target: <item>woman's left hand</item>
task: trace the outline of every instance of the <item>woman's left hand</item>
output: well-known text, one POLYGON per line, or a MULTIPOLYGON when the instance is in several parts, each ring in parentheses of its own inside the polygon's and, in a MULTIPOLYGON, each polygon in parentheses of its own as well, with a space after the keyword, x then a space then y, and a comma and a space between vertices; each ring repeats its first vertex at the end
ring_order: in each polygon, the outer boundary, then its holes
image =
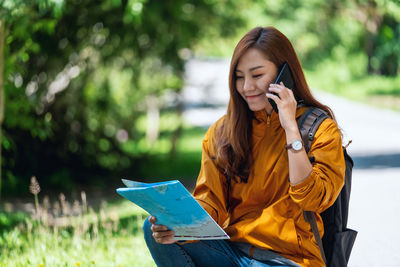
POLYGON ((297 125, 295 115, 296 115, 297 103, 292 90, 285 87, 282 82, 279 84, 270 84, 269 89, 270 92, 278 93, 279 97, 271 93, 267 93, 266 96, 274 100, 277 105, 279 112, 279 117, 281 125, 285 131, 297 129, 297 125))

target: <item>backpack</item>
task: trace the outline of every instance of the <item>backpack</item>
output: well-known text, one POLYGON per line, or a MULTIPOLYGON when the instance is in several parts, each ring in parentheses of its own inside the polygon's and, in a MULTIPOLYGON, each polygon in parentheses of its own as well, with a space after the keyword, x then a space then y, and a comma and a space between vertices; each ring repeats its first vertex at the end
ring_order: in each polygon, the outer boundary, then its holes
MULTIPOLYGON (((320 214, 322 218, 324 226, 324 235, 321 241, 317 225, 315 215, 312 211, 303 211, 306 221, 310 223, 313 234, 321 252, 321 255, 327 267, 343 267, 347 266, 350 255, 357 233, 356 231, 347 228, 347 224, 351 186, 352 169, 354 164, 352 158, 347 154, 346 147, 343 150, 345 162, 345 183, 339 195, 333 205, 320 214)), ((314 107, 307 109, 298 120, 298 125, 307 154, 310 150, 315 133, 320 125, 329 115, 321 109, 314 107)), ((310 158, 312 163, 316 158, 310 158)))

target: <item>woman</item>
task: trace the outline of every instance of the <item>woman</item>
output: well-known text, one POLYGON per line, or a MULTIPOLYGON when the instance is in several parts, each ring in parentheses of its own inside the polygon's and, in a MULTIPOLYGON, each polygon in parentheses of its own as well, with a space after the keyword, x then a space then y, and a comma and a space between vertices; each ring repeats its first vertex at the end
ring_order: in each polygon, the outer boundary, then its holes
MULTIPOLYGON (((324 266, 318 247, 308 224, 303 217, 303 209, 320 213, 333 204, 344 183, 345 162, 343 156, 341 135, 331 110, 314 99, 306 82, 300 63, 290 42, 282 33, 272 27, 262 28, 258 26, 246 34, 239 42, 234 51, 231 63, 229 76, 230 98, 227 114, 210 127, 204 138, 201 169, 193 195, 202 206, 226 232, 230 236, 230 240, 201 241, 189 243, 182 243, 172 240, 173 233, 166 226, 156 225, 156 218, 150 216, 144 226, 145 240, 157 265, 168 266, 324 266), (328 112, 332 118, 324 121, 319 127, 308 156, 303 147, 296 120, 307 108, 298 106, 297 100, 302 100, 308 106, 318 107, 328 112), (286 61, 293 74, 294 88, 286 88, 284 84, 273 84, 281 67, 286 61), (274 112, 268 98, 276 102, 279 113, 274 112), (312 164, 309 159, 312 155, 315 159, 312 164)), ((323 222, 318 214, 317 219, 319 231, 323 235, 323 222)))

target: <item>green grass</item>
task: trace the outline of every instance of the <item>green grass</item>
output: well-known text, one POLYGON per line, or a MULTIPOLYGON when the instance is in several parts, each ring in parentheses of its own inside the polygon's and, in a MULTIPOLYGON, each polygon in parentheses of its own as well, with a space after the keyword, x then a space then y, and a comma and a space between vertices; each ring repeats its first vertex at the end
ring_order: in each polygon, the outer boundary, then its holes
POLYGON ((190 186, 194 184, 200 169, 202 140, 205 133, 205 130, 201 128, 188 128, 183 131, 182 135, 177 144, 177 152, 174 156, 167 153, 157 153, 146 158, 139 167, 139 172, 143 174, 143 177, 148 177, 153 181, 167 180, 174 179, 178 179, 190 186))
MULTIPOLYGON (((94 204, 95 208, 89 207, 86 203, 86 197, 81 195, 81 199, 69 202, 63 197, 51 201, 39 193, 40 212, 15 211, 18 209, 11 202, 0 206, 0 234, 0 267, 11 266, 135 266, 155 266, 144 242, 142 230, 143 221, 149 215, 132 203, 122 198, 118 201, 112 200, 94 204)), ((184 126, 181 137, 178 142, 176 154, 171 156, 168 149, 164 148, 157 143, 138 166, 143 177, 127 177, 132 179, 141 178, 149 182, 173 179, 180 179, 189 189, 193 187, 199 171, 201 156, 202 139, 205 133, 205 129, 184 126)), ((36 206, 32 195, 32 200, 28 201, 32 208, 36 206)), ((161 140, 169 138, 162 135, 161 140)), ((172 125, 171 121, 166 125, 172 125)), ((47 185, 41 185, 43 189, 47 185)), ((92 197, 88 194, 88 200, 92 197)))
MULTIPOLYGON (((124 200, 105 205, 97 211, 93 211, 90 207, 88 212, 83 212, 83 203, 79 204, 81 215, 65 214, 55 217, 59 221, 50 223, 49 217, 52 217, 50 210, 42 213, 41 220, 26 213, 23 217, 19 212, 18 221, 15 217, 12 221, 2 221, 0 236, 0 266, 125 266, 155 266, 145 244, 141 227, 147 215, 144 211, 128 201, 124 200), (6 227, 6 223, 11 224, 6 227)), ((0 218, 12 216, 12 213, 2 212, 0 218)))
POLYGON ((171 135, 164 135, 160 136, 160 140, 156 142, 151 150, 139 159, 135 166, 135 174, 132 176, 131 172, 126 177, 127 179, 136 180, 147 182, 155 182, 178 179, 188 187, 193 188, 200 169, 202 142, 206 129, 195 127, 183 126, 182 132, 176 146, 176 152, 171 154, 171 135))
POLYGON ((305 71, 308 82, 311 88, 314 89, 328 92, 345 97, 352 100, 383 108, 387 108, 400 111, 400 75, 393 77, 378 75, 369 75, 365 73, 366 67, 366 58, 362 55, 355 55, 345 60, 340 62, 329 60, 323 62, 314 68, 305 71))
POLYGON ((181 123, 182 118, 174 111, 163 111, 160 113, 159 130, 159 137, 154 143, 150 143, 145 137, 146 133, 147 121, 146 115, 139 117, 136 123, 137 131, 138 131, 137 135, 143 137, 138 140, 134 139, 126 141, 121 145, 121 149, 128 154, 134 156, 141 156, 145 154, 150 155, 164 155, 169 154, 172 145, 171 140, 177 129, 181 126, 181 135, 178 141, 176 150, 183 154, 187 152, 196 152, 201 151, 201 141, 205 133, 206 129, 195 127, 181 123))

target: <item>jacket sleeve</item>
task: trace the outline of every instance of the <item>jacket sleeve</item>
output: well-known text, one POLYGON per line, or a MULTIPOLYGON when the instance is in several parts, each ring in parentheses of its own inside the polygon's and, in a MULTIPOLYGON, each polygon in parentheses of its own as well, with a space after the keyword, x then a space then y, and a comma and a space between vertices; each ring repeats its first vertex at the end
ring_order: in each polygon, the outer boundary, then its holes
POLYGON ((219 171, 211 158, 210 153, 214 153, 213 143, 214 127, 212 126, 207 132, 203 140, 202 147, 202 154, 201 167, 200 171, 193 194, 194 197, 199 203, 213 218, 221 227, 228 217, 225 206, 226 184, 224 177, 219 171))
POLYGON ((324 211, 334 203, 340 192, 344 184, 345 168, 345 164, 343 152, 341 134, 335 122, 330 119, 326 119, 320 126, 316 133, 310 150, 308 155, 314 157, 313 168, 312 172, 308 178, 299 184, 290 187, 289 193, 293 201, 297 203, 302 209, 320 213, 324 211))

